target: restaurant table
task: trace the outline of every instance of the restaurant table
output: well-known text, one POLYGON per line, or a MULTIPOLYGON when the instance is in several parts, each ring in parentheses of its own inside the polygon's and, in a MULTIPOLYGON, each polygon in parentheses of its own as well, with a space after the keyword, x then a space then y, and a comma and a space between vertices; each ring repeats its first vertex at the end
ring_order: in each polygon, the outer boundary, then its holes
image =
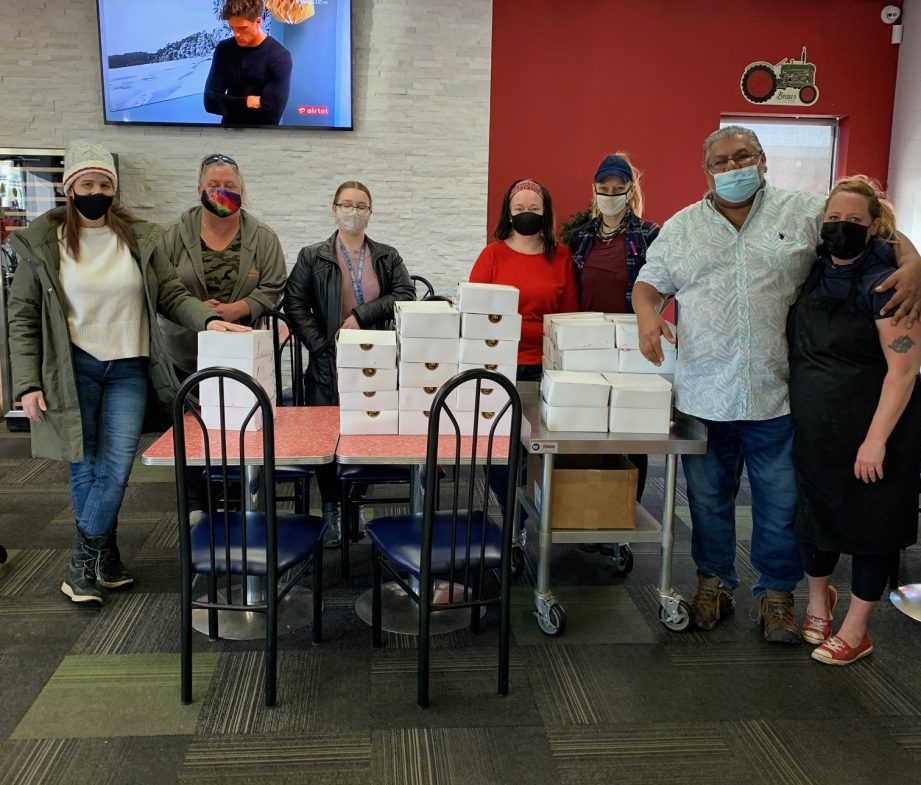
MULTIPOLYGON (((334 460, 339 434, 339 407, 279 407, 275 414, 275 465, 317 465, 330 463, 334 460)), ((281 632, 291 631, 308 625, 312 622, 312 592, 304 587, 293 587, 278 605, 278 625, 281 632)), ((251 611, 219 611, 220 637, 239 640, 257 639, 265 636, 265 614, 251 611)), ((251 431, 244 434, 245 462, 243 468, 243 488, 258 488, 262 459, 263 435, 261 431, 251 431)), ((142 455, 142 464, 154 466, 176 466, 172 427, 152 444, 142 455)), ((200 426, 191 414, 186 414, 186 453, 188 466, 203 466, 205 462, 204 442, 200 426)), ((264 576, 246 576, 247 599, 254 602, 264 602, 266 588, 264 576)), ((239 465, 239 431, 227 431, 227 460, 229 465, 239 465)), ((197 631, 208 634, 207 610, 194 610, 193 626, 197 631)), ((211 456, 221 454, 220 431, 207 431, 211 456)), ((254 508, 258 509, 264 501, 256 497, 254 508)))
MULTIPOLYGON (((554 543, 598 543, 661 542, 661 556, 659 586, 659 620, 669 629, 684 630, 690 622, 689 606, 671 585, 677 458, 679 454, 703 454, 707 451, 706 427, 694 418, 678 414, 667 434, 598 433, 550 431, 541 420, 539 393, 523 392, 521 396, 523 409, 521 441, 527 453, 541 457, 542 503, 538 511, 526 485, 518 488, 518 502, 534 519, 539 520, 538 572, 535 593, 535 616, 541 631, 552 636, 561 634, 565 626, 565 610, 550 590, 550 568, 551 548, 554 543), (665 472, 662 519, 660 523, 638 502, 634 529, 554 529, 551 517, 554 460, 556 455, 596 455, 600 454, 665 454, 665 472)), ((628 549, 618 555, 630 554, 628 549)))
MULTIPOLYGON (((386 464, 409 465, 411 469, 410 494, 410 512, 422 512, 422 469, 427 459, 427 436, 403 435, 341 435, 336 451, 336 461, 343 464, 386 464)), ((393 580, 384 584, 382 592, 382 628, 393 633, 417 634, 419 625, 418 604, 393 580)), ((451 632, 467 625, 470 619, 469 609, 435 611, 431 617, 431 633, 451 632)), ((438 443, 438 457, 441 462, 454 464, 457 440, 455 436, 441 436, 438 443)), ((509 446, 512 441, 510 437, 495 436, 493 440, 493 463, 503 464, 507 462, 509 446)), ((366 623, 371 624, 371 608, 372 592, 369 590, 360 595, 356 603, 356 612, 366 623)), ((470 460, 473 450, 473 437, 461 437, 461 458, 470 460)), ((477 458, 485 457, 488 447, 488 437, 478 437, 477 458)), ((435 596, 446 590, 447 582, 436 581, 435 596)), ((456 585, 455 590, 463 597, 464 587, 456 585)))

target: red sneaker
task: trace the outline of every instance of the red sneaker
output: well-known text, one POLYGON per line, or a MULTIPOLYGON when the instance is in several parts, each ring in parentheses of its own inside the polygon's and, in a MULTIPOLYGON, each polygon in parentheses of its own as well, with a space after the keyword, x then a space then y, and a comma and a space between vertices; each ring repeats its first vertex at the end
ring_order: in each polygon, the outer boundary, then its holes
POLYGON ((802 625, 802 637, 808 643, 815 645, 823 643, 831 634, 833 623, 833 612, 836 605, 838 595, 834 587, 828 585, 828 602, 830 619, 825 619, 809 614, 805 615, 802 625))
POLYGON ((847 665, 873 652, 873 646, 866 633, 858 646, 852 647, 839 637, 835 636, 829 638, 812 652, 812 658, 826 664, 835 665, 847 665))

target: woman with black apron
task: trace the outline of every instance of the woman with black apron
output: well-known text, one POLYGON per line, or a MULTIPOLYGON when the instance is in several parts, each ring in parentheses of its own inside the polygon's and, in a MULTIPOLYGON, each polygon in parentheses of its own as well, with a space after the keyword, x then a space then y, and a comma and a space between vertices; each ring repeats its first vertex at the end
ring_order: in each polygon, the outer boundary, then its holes
POLYGON ((890 244, 877 238, 895 236, 894 213, 877 189, 865 177, 849 177, 836 184, 826 204, 817 262, 789 315, 787 328, 790 351, 790 401, 795 425, 793 454, 797 473, 798 501, 795 525, 811 597, 802 628, 805 641, 819 645, 811 655, 824 664, 846 665, 873 652, 867 629, 870 613, 882 594, 899 550, 916 542, 918 529, 917 486, 921 447, 921 388, 917 377, 921 359, 921 323, 892 325, 890 315, 881 315, 890 294, 876 294, 875 287, 891 273, 895 262, 890 244), (838 634, 831 636, 837 593, 829 581, 841 553, 852 554, 852 601, 838 634))

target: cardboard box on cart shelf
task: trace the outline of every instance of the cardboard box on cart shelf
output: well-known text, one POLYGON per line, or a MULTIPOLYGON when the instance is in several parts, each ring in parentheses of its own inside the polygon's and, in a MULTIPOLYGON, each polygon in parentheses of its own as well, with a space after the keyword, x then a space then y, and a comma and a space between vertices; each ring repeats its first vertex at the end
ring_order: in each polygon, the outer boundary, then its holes
MULTIPOLYGON (((638 470, 624 455, 556 455, 552 481, 551 523, 552 529, 589 530, 627 530, 635 528, 636 501, 638 470)), ((527 465, 527 487, 537 509, 541 510, 543 485, 541 456, 529 454, 527 465)))

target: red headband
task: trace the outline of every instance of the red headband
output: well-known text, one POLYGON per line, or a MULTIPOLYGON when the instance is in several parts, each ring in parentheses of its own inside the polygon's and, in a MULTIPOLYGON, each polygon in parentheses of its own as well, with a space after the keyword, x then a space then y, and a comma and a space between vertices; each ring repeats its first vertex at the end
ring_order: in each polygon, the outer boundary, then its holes
POLYGON ((531 190, 543 199, 543 190, 539 184, 535 181, 530 179, 524 179, 514 185, 509 195, 509 199, 522 190, 531 190))

